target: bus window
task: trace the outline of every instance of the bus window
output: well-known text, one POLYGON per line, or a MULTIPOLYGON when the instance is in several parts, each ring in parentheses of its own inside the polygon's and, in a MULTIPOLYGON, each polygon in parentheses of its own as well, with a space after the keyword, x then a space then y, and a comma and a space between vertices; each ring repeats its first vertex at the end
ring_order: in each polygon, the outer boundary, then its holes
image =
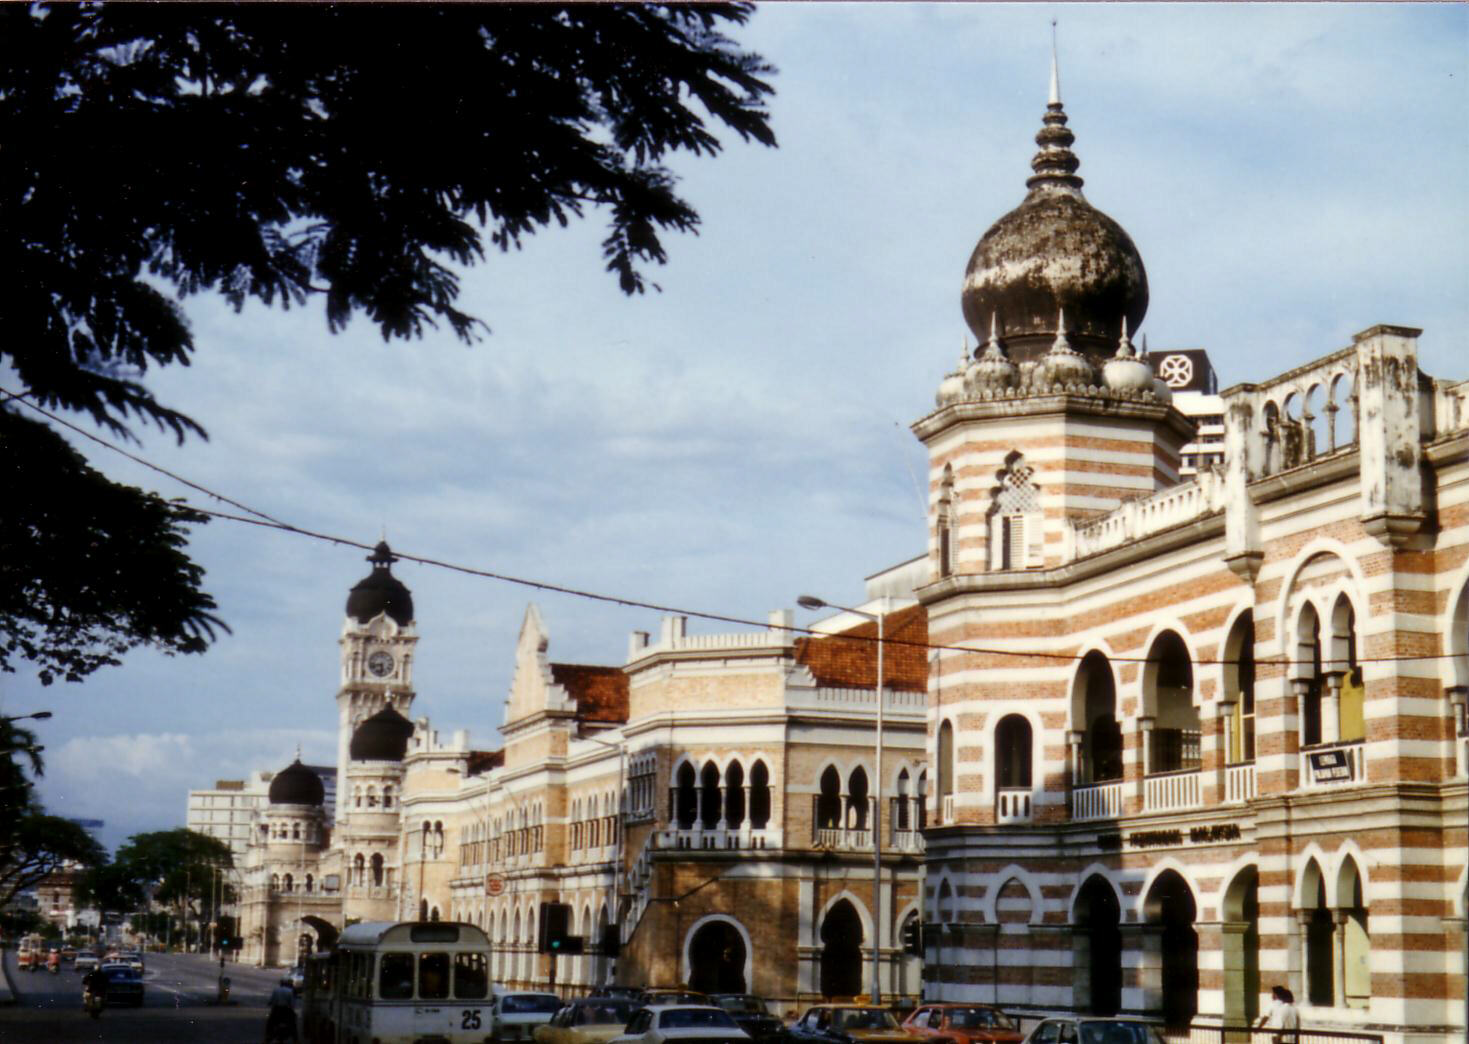
POLYGON ((383 999, 408 999, 413 997, 413 978, 414 956, 408 953, 384 953, 380 962, 379 989, 379 997, 383 999))
POLYGON ((488 978, 486 958, 483 954, 459 952, 455 956, 454 989, 456 999, 485 999, 488 991, 488 978))
POLYGON ((419 960, 419 998, 428 1000, 449 998, 449 954, 444 952, 421 954, 419 960))

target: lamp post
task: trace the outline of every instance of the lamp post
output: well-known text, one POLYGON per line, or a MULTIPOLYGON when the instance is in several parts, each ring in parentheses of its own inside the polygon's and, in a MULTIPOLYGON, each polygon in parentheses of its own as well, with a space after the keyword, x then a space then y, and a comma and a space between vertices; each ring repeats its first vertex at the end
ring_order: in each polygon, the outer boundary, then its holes
POLYGON ((810 595, 801 595, 796 603, 807 610, 834 609, 874 621, 877 629, 876 680, 875 777, 873 781, 873 839, 874 863, 873 908, 874 936, 872 943, 871 980, 871 1002, 876 1005, 881 1003, 880 971, 880 945, 883 922, 882 915, 882 896, 881 830, 884 697, 883 673, 884 665, 884 613, 872 613, 835 604, 810 595))
POLYGON ((41 711, 23 715, 0 717, 0 721, 7 725, 18 721, 31 720, 43 720, 50 719, 53 715, 52 711, 41 711))

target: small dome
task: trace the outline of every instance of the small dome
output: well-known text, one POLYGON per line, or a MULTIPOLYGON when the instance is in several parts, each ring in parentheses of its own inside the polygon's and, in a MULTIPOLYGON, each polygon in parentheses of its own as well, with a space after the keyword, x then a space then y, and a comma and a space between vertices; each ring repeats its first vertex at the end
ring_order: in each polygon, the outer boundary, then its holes
POLYGON ((1066 318, 1063 310, 1058 314, 1057 327, 1051 349, 1038 361, 1036 373, 1042 391, 1052 386, 1069 387, 1075 385, 1088 388, 1096 382, 1096 372, 1090 360, 1072 348, 1065 332, 1066 318))
POLYGON ((1138 358, 1129 340, 1126 325, 1124 325, 1116 354, 1103 365, 1103 377, 1105 385, 1113 391, 1136 392, 1152 389, 1153 374, 1150 366, 1138 358))
POLYGON ((353 733, 349 746, 349 755, 352 761, 401 761, 406 753, 408 742, 414 728, 411 722, 391 706, 387 706, 362 722, 353 733))
POLYGON ((980 339, 995 314, 1014 362, 1033 361, 1046 353, 1058 309, 1064 309, 1070 321, 1069 331, 1077 351, 1101 358, 1111 355, 1111 342, 1123 318, 1134 331, 1145 317, 1148 303, 1147 280, 1140 253, 1124 229, 1082 197, 1078 159, 1069 147, 1074 140, 1061 104, 1053 68, 1052 96, 1035 142, 1041 147, 1032 161, 1033 174, 1026 182, 1029 192, 1022 204, 995 222, 979 241, 967 266, 961 298, 964 318, 980 339))
POLYGON ((272 778, 268 794, 270 804, 321 805, 324 800, 324 787, 318 774, 303 764, 298 757, 294 762, 272 778))
POLYGON ((996 315, 992 314, 991 319, 990 335, 984 351, 968 369, 968 380, 976 388, 996 393, 1015 387, 1019 380, 1019 369, 1009 358, 998 336, 996 315))
POLYGON ((392 553, 386 541, 380 541, 367 561, 374 563, 372 572, 352 588, 346 603, 346 613, 360 624, 365 624, 384 612, 402 627, 413 622, 414 614, 411 594, 404 584, 391 574, 391 564, 398 560, 392 553))

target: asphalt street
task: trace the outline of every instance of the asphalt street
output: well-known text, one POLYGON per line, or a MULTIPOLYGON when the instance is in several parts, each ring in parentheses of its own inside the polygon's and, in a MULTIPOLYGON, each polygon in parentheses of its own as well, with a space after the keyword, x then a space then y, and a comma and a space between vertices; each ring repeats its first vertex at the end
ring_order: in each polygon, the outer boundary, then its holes
POLYGON ((81 977, 68 964, 55 976, 47 971, 18 973, 11 950, 4 953, 5 970, 16 991, 16 1005, 0 1008, 0 1044, 70 1044, 74 1042, 108 1041, 132 1044, 260 1044, 267 1014, 266 1000, 284 972, 228 964, 223 972, 231 981, 230 1000, 222 1006, 216 1002, 219 963, 202 955, 146 955, 144 1006, 140 1008, 107 1008, 98 1020, 89 1019, 81 1005, 81 977))

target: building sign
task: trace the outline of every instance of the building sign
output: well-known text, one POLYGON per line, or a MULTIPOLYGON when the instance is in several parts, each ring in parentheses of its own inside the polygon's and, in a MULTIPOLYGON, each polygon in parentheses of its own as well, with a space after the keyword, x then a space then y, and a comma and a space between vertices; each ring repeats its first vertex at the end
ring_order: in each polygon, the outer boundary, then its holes
POLYGON ((1308 752, 1308 757, 1313 781, 1318 784, 1350 781, 1352 777, 1351 766, 1345 750, 1327 750, 1323 751, 1308 752))
MULTIPOLYGON (((1191 826, 1186 829, 1168 829, 1136 831, 1125 836, 1126 846, 1133 848, 1148 848, 1181 846, 1186 842, 1192 844, 1205 844, 1239 840, 1242 835, 1239 825, 1234 823, 1191 826)), ((1120 850, 1123 846, 1123 836, 1118 833, 1097 835, 1097 846, 1103 850, 1120 850)))

